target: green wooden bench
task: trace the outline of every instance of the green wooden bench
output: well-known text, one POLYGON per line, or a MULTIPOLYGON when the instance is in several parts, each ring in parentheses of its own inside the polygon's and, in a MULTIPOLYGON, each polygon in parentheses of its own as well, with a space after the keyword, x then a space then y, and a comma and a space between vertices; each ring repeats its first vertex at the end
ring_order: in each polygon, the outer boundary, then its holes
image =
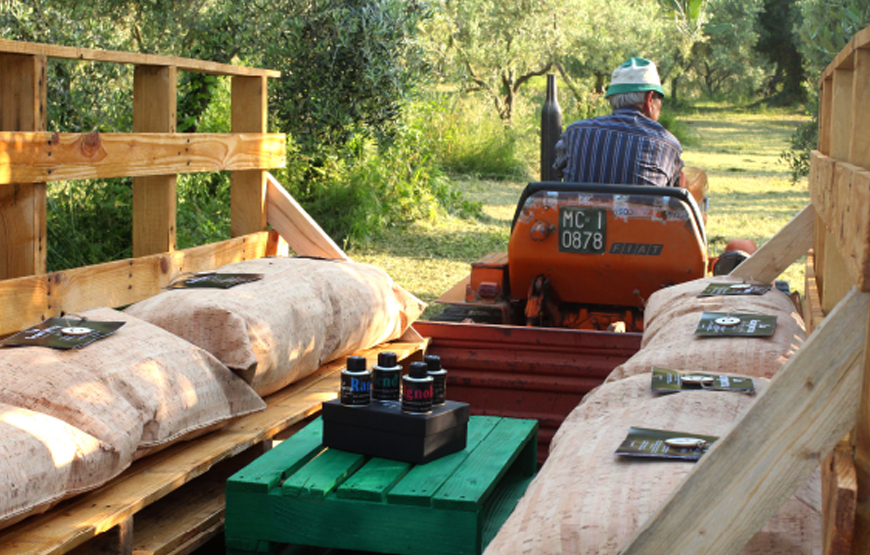
POLYGON ((509 515, 536 472, 537 421, 475 415, 469 420, 467 448, 421 466, 322 447, 322 422, 319 418, 230 478, 227 483, 225 533, 228 554, 277 553, 288 544, 414 555, 480 554, 509 515))

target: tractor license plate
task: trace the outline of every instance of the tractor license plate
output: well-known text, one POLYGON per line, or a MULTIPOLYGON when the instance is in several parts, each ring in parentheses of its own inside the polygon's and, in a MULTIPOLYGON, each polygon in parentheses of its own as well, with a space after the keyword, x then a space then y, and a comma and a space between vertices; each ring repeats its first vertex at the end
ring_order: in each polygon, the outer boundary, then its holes
POLYGON ((606 227, 607 213, 606 209, 597 209, 563 206, 559 209, 559 251, 563 252, 600 254, 605 252, 606 246, 606 227))

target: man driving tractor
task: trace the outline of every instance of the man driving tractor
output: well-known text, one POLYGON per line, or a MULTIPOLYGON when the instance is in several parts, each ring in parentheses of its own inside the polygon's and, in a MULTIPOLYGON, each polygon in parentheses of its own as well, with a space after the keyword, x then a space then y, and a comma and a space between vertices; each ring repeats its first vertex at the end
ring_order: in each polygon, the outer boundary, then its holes
POLYGON ((633 57, 615 69, 606 96, 614 110, 612 114, 576 122, 568 127, 557 144, 555 168, 567 182, 667 186, 680 186, 683 166, 680 142, 658 122, 661 111, 664 94, 655 64, 649 60, 633 57))

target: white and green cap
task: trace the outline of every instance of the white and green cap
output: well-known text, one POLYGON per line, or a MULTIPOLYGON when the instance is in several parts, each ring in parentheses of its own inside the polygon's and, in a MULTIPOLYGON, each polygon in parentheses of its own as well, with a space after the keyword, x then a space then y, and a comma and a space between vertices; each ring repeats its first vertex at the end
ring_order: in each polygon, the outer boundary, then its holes
POLYGON ((615 94, 646 91, 656 91, 664 96, 664 92, 661 86, 661 82, 655 64, 647 59, 632 57, 615 69, 612 75, 611 83, 607 90, 605 97, 609 97, 615 94))

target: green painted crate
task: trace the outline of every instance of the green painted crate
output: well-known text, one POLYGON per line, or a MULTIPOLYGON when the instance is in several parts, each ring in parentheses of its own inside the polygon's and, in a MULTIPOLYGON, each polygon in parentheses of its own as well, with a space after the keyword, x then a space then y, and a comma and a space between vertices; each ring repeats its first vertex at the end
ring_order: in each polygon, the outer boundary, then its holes
POLYGON ((230 478, 227 483, 225 536, 228 553, 271 553, 288 544, 414 555, 480 554, 509 515, 536 472, 537 421, 475 415, 469 420, 467 449, 422 465, 418 465, 354 454, 321 446, 322 424, 320 418, 230 478))

